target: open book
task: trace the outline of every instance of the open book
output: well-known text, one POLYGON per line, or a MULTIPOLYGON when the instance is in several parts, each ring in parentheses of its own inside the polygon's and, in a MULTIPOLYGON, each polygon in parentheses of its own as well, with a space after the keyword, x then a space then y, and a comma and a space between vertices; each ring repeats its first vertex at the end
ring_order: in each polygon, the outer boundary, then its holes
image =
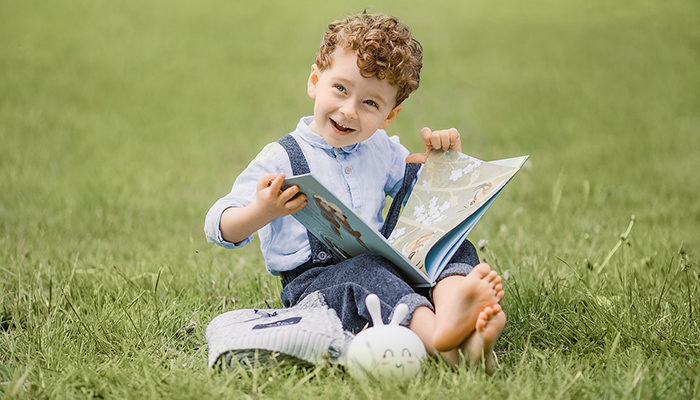
POLYGON ((419 287, 432 286, 442 270, 499 193, 525 162, 529 156, 486 162, 455 151, 431 151, 425 164, 419 174, 410 196, 392 233, 388 239, 366 224, 364 220, 339 200, 310 174, 299 175, 285 179, 284 187, 298 185, 301 192, 307 195, 307 206, 292 215, 322 242, 342 259, 348 258, 365 253, 372 253, 385 257, 398 267, 412 286, 419 287))

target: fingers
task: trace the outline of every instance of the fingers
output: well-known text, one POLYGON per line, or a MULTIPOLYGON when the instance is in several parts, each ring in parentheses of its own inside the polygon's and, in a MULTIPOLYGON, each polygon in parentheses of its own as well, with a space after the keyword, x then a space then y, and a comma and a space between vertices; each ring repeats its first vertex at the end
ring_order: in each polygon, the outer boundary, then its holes
POLYGON ((431 141, 432 134, 432 130, 427 127, 423 127, 420 132, 421 136, 426 148, 426 153, 430 151, 432 148, 432 139, 431 141))
POLYGON ((284 173, 280 173, 272 180, 270 184, 270 188, 273 193, 275 193, 279 192, 284 181, 285 175, 284 173))
POLYGON ((305 207, 307 203, 306 195, 302 194, 286 202, 284 206, 286 210, 289 214, 295 213, 305 207))
POLYGON ((450 143, 450 147, 448 148, 455 150, 459 152, 461 152, 462 148, 461 147, 461 138, 459 132, 454 128, 453 128, 449 130, 450 134, 449 139, 450 143))
POLYGON ((270 186, 270 182, 278 176, 277 174, 266 173, 259 180, 257 186, 257 191, 261 191, 266 188, 270 186))
POLYGON ((294 185, 289 187, 280 193, 279 199, 284 205, 284 209, 290 214, 300 210, 306 205, 306 201, 307 199, 304 193, 299 194, 299 187, 296 185, 294 185))
POLYGON ((431 138, 432 148, 444 150, 453 149, 457 150, 457 146, 461 151, 461 145, 459 132, 454 128, 449 128, 451 129, 437 131, 433 131, 431 138))
POLYGON ((279 197, 283 202, 286 202, 293 198, 299 191, 299 187, 297 185, 293 185, 282 191, 279 197))
POLYGON ((296 185, 290 186, 283 191, 281 190, 285 177, 285 173, 273 174, 268 173, 262 176, 259 181, 257 187, 258 194, 257 198, 270 215, 281 216, 291 214, 300 210, 307 205, 306 195, 299 193, 300 188, 296 185))
POLYGON ((425 127, 421 129, 421 136, 426 147, 426 152, 428 152, 432 149, 443 150, 450 150, 448 149, 456 150, 461 152, 461 140, 459 132, 454 128, 443 130, 432 131, 429 127, 425 127))
POLYGON ((440 150, 443 149, 442 141, 444 140, 443 137, 444 131, 434 131, 430 138, 432 148, 440 150))
POLYGON ((406 162, 409 163, 425 163, 425 162, 427 158, 427 153, 415 153, 406 157, 406 162))
POLYGON ((423 141, 426 149, 425 153, 418 153, 410 154, 406 159, 406 163, 425 163, 428 154, 433 147, 432 140, 433 133, 431 129, 427 127, 423 127, 420 132, 423 141))

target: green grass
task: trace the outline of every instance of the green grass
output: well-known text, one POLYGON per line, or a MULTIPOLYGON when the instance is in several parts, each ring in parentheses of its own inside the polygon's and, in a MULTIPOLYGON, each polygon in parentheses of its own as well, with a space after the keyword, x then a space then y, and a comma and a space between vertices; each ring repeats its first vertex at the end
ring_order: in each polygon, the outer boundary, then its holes
POLYGON ((0 3, 0 398, 118 397, 299 397, 371 398, 407 396, 422 398, 700 398, 700 270, 698 266, 700 207, 697 172, 700 168, 700 7, 695 1, 447 2, 319 2, 27 1, 7 0, 0 3), (486 159, 531 154, 529 167, 520 173, 470 237, 489 241, 480 253, 505 277, 508 325, 496 349, 502 368, 494 377, 430 362, 421 377, 407 384, 359 385, 338 369, 325 366, 309 370, 288 367, 221 373, 206 368, 205 325, 217 314, 237 307, 279 307, 279 281, 265 272, 257 243, 233 253, 207 244, 201 231, 205 212, 262 146, 293 129, 299 116, 311 113, 312 103, 305 95, 306 76, 327 22, 366 7, 395 14, 412 27, 426 50, 421 88, 408 101, 391 129, 411 150, 421 150, 417 131, 423 126, 459 128, 466 152, 486 159), (616 246, 634 214, 636 220, 627 238, 616 246))

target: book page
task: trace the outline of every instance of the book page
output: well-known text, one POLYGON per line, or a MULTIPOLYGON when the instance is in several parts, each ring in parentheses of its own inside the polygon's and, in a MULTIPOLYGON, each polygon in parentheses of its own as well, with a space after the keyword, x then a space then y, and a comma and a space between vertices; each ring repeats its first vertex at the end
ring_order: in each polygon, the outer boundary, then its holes
POLYGON ((421 172, 400 218, 388 241, 395 248, 425 273, 425 255, 439 239, 475 212, 499 191, 518 170, 520 166, 505 166, 492 162, 486 162, 455 151, 431 151, 421 172))

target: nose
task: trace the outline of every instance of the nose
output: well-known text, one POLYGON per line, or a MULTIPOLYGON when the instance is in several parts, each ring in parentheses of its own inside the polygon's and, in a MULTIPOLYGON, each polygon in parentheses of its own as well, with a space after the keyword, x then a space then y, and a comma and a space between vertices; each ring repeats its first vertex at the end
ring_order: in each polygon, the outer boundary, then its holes
POLYGON ((355 100, 353 98, 349 98, 341 105, 340 112, 347 118, 351 119, 355 119, 358 117, 357 113, 357 109, 355 100))

